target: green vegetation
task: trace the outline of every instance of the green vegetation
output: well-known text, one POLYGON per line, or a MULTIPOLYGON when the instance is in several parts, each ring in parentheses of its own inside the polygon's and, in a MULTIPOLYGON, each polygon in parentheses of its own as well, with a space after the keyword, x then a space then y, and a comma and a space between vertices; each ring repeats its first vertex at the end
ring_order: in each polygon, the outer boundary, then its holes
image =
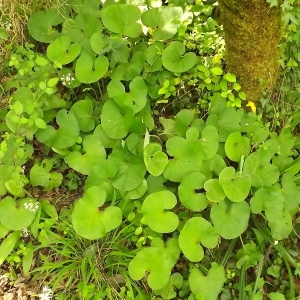
POLYGON ((61 3, 42 4, 13 10, 19 17, 31 15, 22 30, 29 32, 25 43, 11 37, 10 28, 1 28, 0 35, 7 57, 3 62, 2 97, 0 115, 0 295, 17 292, 19 278, 27 278, 22 288, 33 299, 114 299, 137 300, 164 299, 208 300, 221 299, 299 299, 299 215, 300 193, 299 87, 300 7, 292 0, 253 1, 242 7, 234 7, 238 15, 263 5, 261 12, 275 14, 274 31, 262 30, 258 32, 254 29, 268 26, 245 14, 251 32, 245 36, 253 49, 252 37, 265 36, 254 53, 256 70, 252 72, 253 60, 245 61, 245 52, 249 51, 241 40, 241 50, 230 48, 236 39, 229 36, 244 34, 245 25, 229 33, 225 1, 220 1, 222 17, 216 17, 217 2, 169 0, 166 6, 158 0, 123 0, 118 2, 93 0, 68 0, 61 3), (275 33, 272 49, 265 51, 260 45, 266 46, 266 35, 275 33), (266 68, 274 73, 266 84, 266 68), (239 71, 233 66, 232 61, 237 63, 239 71), (282 43, 276 47, 282 33, 282 43), (252 93, 253 83, 257 93, 252 93))

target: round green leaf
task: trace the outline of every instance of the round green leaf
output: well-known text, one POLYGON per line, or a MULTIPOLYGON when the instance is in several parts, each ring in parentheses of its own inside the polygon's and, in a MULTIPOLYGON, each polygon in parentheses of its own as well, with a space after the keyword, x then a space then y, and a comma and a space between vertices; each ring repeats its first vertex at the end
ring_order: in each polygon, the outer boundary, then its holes
POLYGON ((178 188, 178 192, 179 198, 181 202, 184 206, 190 210, 195 212, 199 212, 203 210, 207 207, 208 203, 208 199, 203 192, 197 192, 202 189, 206 180, 206 178, 202 173, 198 172, 194 172, 186 175, 183 179, 178 188))
POLYGON ((203 275, 199 269, 193 268, 190 273, 189 278, 189 285, 192 292, 195 295, 196 299, 211 300, 218 299, 218 296, 222 290, 223 286, 226 281, 226 279, 224 267, 213 262, 208 272, 207 276, 203 275))
POLYGON ((83 149, 85 153, 84 155, 77 151, 72 151, 67 157, 67 164, 72 168, 78 172, 85 175, 89 175, 92 169, 95 164, 106 159, 106 151, 98 137, 91 135, 89 135, 84 138, 83 143, 83 149))
POLYGON ((142 32, 142 28, 141 24, 137 23, 141 16, 141 11, 137 6, 133 5, 121 4, 112 5, 105 8, 102 12, 102 21, 105 27, 112 32, 121 34, 130 37, 135 38, 139 36, 142 32))
POLYGON ((131 108, 125 108, 121 109, 113 100, 108 100, 103 104, 101 119, 102 127, 104 131, 110 138, 115 139, 120 139, 125 137, 128 133, 130 127, 133 121, 134 113, 131 108))
POLYGON ((223 200, 224 200, 225 196, 226 196, 222 187, 220 183, 217 179, 211 179, 207 181, 206 181, 204 185, 204 189, 206 190, 206 195, 210 202, 219 202, 223 200))
POLYGON ((207 125, 203 130, 201 134, 200 145, 199 150, 201 153, 204 160, 208 160, 213 158, 217 152, 219 147, 219 135, 217 130, 214 126, 210 125, 207 125))
POLYGON ((90 99, 86 99, 84 100, 80 100, 75 103, 71 108, 70 110, 75 116, 78 122, 79 127, 81 131, 85 132, 89 132, 94 129, 95 125, 95 122, 93 118, 93 104, 91 100, 90 99))
POLYGON ((23 229, 30 226, 34 219, 38 208, 40 204, 34 200, 29 198, 25 198, 17 202, 14 198, 10 197, 6 197, 0 201, 0 223, 4 225, 8 229, 16 231, 23 229))
POLYGON ((147 196, 143 203, 142 208, 142 212, 144 216, 146 224, 153 230, 160 233, 167 233, 175 231, 179 223, 179 219, 178 219, 177 215, 172 212, 165 212, 166 209, 171 209, 177 204, 177 200, 174 194, 169 191, 160 191, 147 196))
POLYGON ((184 44, 178 41, 173 41, 175 42, 171 42, 169 46, 164 49, 162 53, 162 62, 164 67, 168 70, 172 72, 179 73, 185 72, 192 68, 195 65, 196 61, 196 54, 191 52, 184 54, 185 52, 185 48, 184 44))
POLYGON ((142 21, 145 26, 150 27, 154 29, 152 33, 154 41, 165 40, 172 38, 177 32, 178 27, 181 25, 181 19, 183 15, 182 7, 158 7, 156 8, 152 8, 145 11, 142 15, 142 21))
POLYGON ((105 203, 106 199, 106 192, 102 188, 97 186, 93 186, 86 191, 83 197, 78 200, 75 205, 72 215, 72 222, 74 229, 78 235, 91 240, 103 238, 107 233, 116 228, 121 224, 122 220, 122 212, 120 208, 115 206, 109 206, 104 210, 100 210, 100 207, 105 203))
POLYGON ((63 15, 55 8, 50 8, 52 9, 39 11, 32 14, 28 21, 28 29, 31 36, 37 41, 45 43, 49 43, 53 40, 59 36, 59 33, 54 27, 62 23, 64 19, 63 15))
POLYGON ((229 135, 225 143, 225 150, 226 154, 230 160, 237 162, 239 162, 242 156, 247 157, 250 152, 251 147, 250 145, 250 141, 247 137, 243 136, 242 137, 240 132, 234 132, 229 135))
POLYGON ((128 107, 132 109, 136 113, 142 110, 145 106, 147 102, 147 89, 146 85, 144 81, 141 77, 136 77, 130 82, 129 87, 130 91, 127 93, 123 84, 119 81, 115 80, 111 80, 107 87, 109 97, 113 99, 120 107, 128 107))
POLYGON ((210 216, 213 224, 219 235, 225 239, 233 239, 241 235, 247 228, 250 215, 250 208, 248 204, 244 201, 239 203, 234 203, 225 198, 225 200, 213 205, 211 209, 210 216))
POLYGON ((144 152, 144 162, 149 173, 154 176, 158 176, 161 174, 168 163, 168 158, 166 154, 162 152, 162 148, 160 144, 156 143, 150 143, 145 147, 144 152))
POLYGON ((205 247, 210 248, 214 248, 218 244, 218 240, 219 236, 214 228, 208 221, 203 218, 199 217, 193 217, 187 221, 180 233, 179 238, 179 245, 183 253, 190 261, 195 262, 199 262, 204 256, 204 251, 202 247, 199 243, 201 243, 205 247))
POLYGON ((227 167, 222 170, 219 176, 219 181, 226 195, 231 201, 236 202, 240 202, 246 199, 250 191, 252 180, 250 176, 242 172, 243 173, 239 172, 236 173, 234 168, 232 167, 227 167))
POLYGON ((67 110, 60 110, 57 114, 56 118, 56 122, 59 126, 59 130, 55 130, 52 126, 48 125, 46 129, 39 129, 36 134, 37 139, 42 143, 49 147, 52 147, 58 149, 65 149, 73 145, 76 141, 78 137, 80 132, 78 123, 75 117, 72 112, 68 112, 67 110))
POLYGON ((94 59, 92 56, 86 53, 86 54, 81 55, 78 59, 76 63, 75 70, 75 75, 77 79, 78 80, 83 83, 92 83, 97 81, 105 75, 108 70, 109 65, 109 61, 106 56, 101 55, 94 59))
POLYGON ((70 63, 80 54, 81 50, 81 45, 78 43, 71 43, 70 37, 66 36, 62 36, 51 42, 47 49, 47 55, 49 59, 62 65, 68 64, 70 63))

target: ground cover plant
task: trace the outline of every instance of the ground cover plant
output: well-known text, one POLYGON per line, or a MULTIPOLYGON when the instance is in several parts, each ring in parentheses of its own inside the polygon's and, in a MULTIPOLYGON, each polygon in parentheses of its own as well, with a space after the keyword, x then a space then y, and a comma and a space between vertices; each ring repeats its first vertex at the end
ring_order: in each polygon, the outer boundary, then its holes
MULTIPOLYGON (((26 278, 27 289, 23 298, 58 299, 186 299, 190 300, 235 299, 297 299, 299 295, 299 242, 298 238, 300 193, 299 186, 299 127, 297 68, 299 44, 299 7, 291 1, 282 2, 288 47, 281 46, 282 73, 277 88, 264 94, 260 101, 249 101, 236 76, 227 70, 225 41, 216 3, 172 0, 164 4, 160 1, 128 1, 70 0, 53 7, 46 7, 33 13, 28 20, 28 31, 32 40, 14 48, 4 67, 8 79, 3 86, 3 94, 9 101, 0 111, 1 142, 0 147, 0 262, 2 293, 14 286, 18 275, 26 278)), ((280 5, 275 1, 269 1, 270 7, 280 5)), ((7 38, 3 28, 2 39, 7 38)))

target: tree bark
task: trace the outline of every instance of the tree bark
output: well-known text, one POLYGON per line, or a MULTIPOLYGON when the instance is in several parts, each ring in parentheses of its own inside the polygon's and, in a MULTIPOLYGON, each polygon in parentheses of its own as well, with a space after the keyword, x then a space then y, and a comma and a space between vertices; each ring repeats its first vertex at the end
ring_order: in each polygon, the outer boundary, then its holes
POLYGON ((219 4, 221 12, 221 21, 223 25, 225 34, 226 54, 226 59, 228 71, 236 75, 241 85, 247 96, 247 100, 254 102, 258 100, 264 90, 272 88, 277 80, 279 68, 278 64, 279 56, 278 46, 282 35, 281 7, 270 7, 266 0, 219 0, 219 4))

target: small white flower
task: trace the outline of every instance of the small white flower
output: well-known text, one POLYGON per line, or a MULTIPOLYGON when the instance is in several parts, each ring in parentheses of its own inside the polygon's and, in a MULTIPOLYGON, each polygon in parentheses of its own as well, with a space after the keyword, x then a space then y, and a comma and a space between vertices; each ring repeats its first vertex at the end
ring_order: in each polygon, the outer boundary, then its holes
POLYGON ((13 27, 13 25, 9 20, 5 20, 1 22, 1 27, 6 31, 11 31, 13 27))
POLYGON ((66 86, 70 86, 75 79, 71 74, 71 73, 66 74, 68 75, 62 75, 62 77, 60 79, 63 85, 66 86))
POLYGON ((274 245, 277 245, 278 244, 278 240, 275 240, 274 243, 274 245))
POLYGON ((25 228, 21 230, 21 233, 22 237, 27 238, 29 236, 29 232, 27 228, 25 228))
POLYGON ((53 296, 53 292, 52 291, 49 287, 45 286, 42 289, 41 293, 38 295, 40 300, 51 300, 53 296))
POLYGON ((24 203, 24 208, 30 211, 31 212, 35 212, 37 211, 39 207, 39 203, 37 202, 35 202, 32 200, 29 201, 24 203))

